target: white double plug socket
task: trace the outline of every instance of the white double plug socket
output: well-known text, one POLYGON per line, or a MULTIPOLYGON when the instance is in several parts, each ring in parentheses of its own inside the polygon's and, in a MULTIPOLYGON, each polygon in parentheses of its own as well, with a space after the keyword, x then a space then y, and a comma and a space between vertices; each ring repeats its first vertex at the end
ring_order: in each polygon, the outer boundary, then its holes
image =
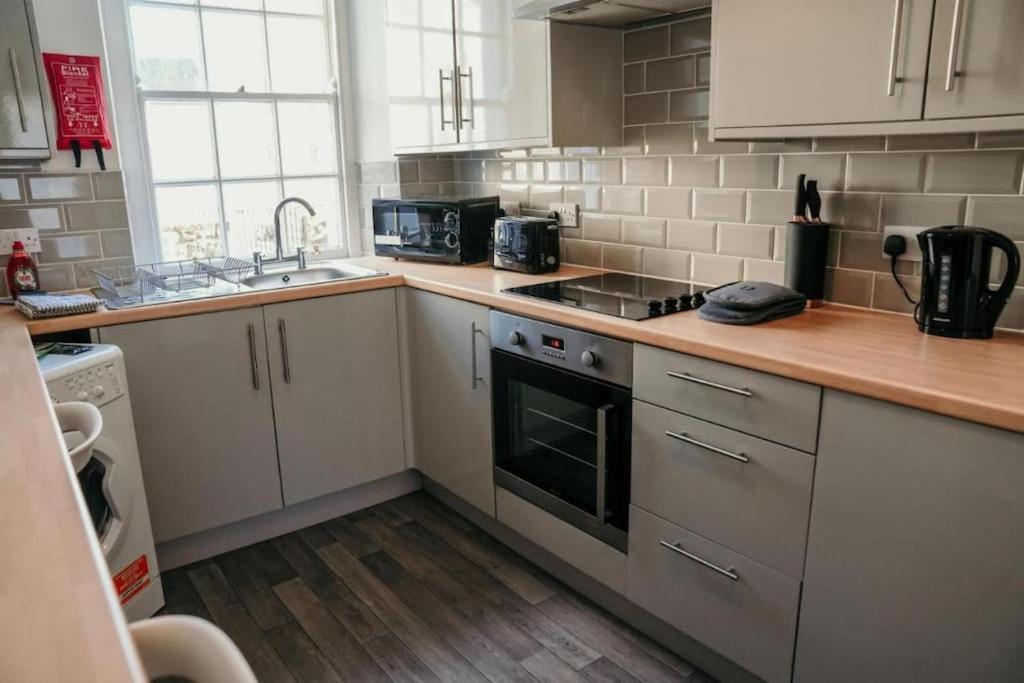
POLYGON ((555 212, 558 217, 559 225, 563 227, 569 227, 574 228, 579 227, 579 208, 577 204, 569 203, 550 203, 549 210, 555 212))
MULTIPOLYGON (((898 257, 899 260, 903 260, 920 262, 923 258, 921 249, 917 239, 917 235, 928 228, 917 226, 886 225, 884 228, 884 235, 883 240, 891 235, 900 235, 904 237, 906 241, 906 252, 898 257)), ((889 256, 885 254, 883 248, 882 253, 887 260, 889 256)))
POLYGON ((28 252, 33 253, 41 252, 41 248, 38 229, 30 228, 24 229, 0 229, 0 255, 5 255, 13 253, 13 243, 16 241, 21 241, 28 252))

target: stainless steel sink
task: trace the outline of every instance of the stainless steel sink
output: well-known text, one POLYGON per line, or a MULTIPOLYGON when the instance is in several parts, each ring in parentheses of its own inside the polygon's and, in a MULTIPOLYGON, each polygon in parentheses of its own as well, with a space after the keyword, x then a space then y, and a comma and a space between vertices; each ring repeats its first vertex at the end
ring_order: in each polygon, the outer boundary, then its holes
POLYGON ((311 266, 305 269, 290 268, 286 269, 267 269, 264 273, 247 277, 241 280, 240 284, 256 290, 276 289, 320 283, 380 276, 386 274, 382 272, 349 264, 339 266, 311 266))

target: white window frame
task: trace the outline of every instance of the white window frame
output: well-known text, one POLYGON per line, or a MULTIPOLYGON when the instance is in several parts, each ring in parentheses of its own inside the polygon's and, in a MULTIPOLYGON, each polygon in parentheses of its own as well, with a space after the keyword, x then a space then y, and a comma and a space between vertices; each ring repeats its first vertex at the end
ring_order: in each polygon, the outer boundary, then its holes
MULTIPOLYGON (((125 187, 135 262, 141 264, 167 260, 162 256, 159 228, 144 116, 142 110, 145 101, 158 99, 208 101, 212 110, 213 102, 231 100, 268 102, 309 101, 329 101, 332 105, 338 161, 339 215, 342 245, 321 250, 319 255, 309 258, 345 258, 361 254, 355 163, 351 151, 355 149, 354 117, 351 104, 352 83, 347 46, 347 0, 324 0, 330 32, 328 43, 330 61, 337 80, 336 92, 317 95, 278 93, 224 93, 208 91, 143 92, 136 86, 129 19, 129 0, 99 0, 113 104, 113 114, 125 187)), ((225 231, 222 183, 218 170, 218 177, 214 179, 161 182, 160 186, 216 184, 220 215, 220 235, 223 240, 225 231)), ((226 182, 267 181, 282 181, 283 168, 277 175, 257 178, 232 178, 226 182)), ((141 0, 146 4, 179 8, 191 6, 152 0, 141 0)), ((332 177, 336 174, 313 174, 306 176, 286 176, 291 179, 332 177)))

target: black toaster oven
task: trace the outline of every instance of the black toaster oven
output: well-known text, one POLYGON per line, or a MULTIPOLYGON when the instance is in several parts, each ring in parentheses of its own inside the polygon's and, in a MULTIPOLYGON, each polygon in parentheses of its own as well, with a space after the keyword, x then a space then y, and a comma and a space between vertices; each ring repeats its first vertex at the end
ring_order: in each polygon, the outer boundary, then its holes
POLYGON ((537 274, 557 271, 560 265, 560 249, 559 228, 557 220, 546 218, 517 216, 498 219, 495 226, 493 266, 497 268, 517 271, 532 274, 537 274))
POLYGON ((375 254, 381 256, 459 264, 479 263, 487 260, 489 244, 500 204, 498 197, 442 197, 417 199, 374 199, 372 203, 375 254))

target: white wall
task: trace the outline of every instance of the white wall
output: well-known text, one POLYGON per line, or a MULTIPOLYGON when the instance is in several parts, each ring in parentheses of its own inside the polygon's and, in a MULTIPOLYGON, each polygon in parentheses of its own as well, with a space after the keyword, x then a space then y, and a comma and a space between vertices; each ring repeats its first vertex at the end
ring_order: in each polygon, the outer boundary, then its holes
MULTIPOLYGON (((113 108, 98 5, 98 0, 33 0, 33 7, 40 48, 42 52, 51 52, 99 56, 103 59, 103 75, 107 81, 107 106, 113 108)), ((54 147, 56 141, 54 112, 49 94, 49 84, 44 77, 42 86, 47 93, 43 100, 47 103, 47 124, 54 157, 42 165, 46 172, 58 172, 75 169, 72 153, 68 150, 57 151, 54 147)), ((120 168, 114 135, 114 122, 112 112, 109 122, 114 149, 106 150, 104 155, 109 171, 120 168)), ((82 170, 98 170, 95 154, 90 150, 83 150, 82 170)))

